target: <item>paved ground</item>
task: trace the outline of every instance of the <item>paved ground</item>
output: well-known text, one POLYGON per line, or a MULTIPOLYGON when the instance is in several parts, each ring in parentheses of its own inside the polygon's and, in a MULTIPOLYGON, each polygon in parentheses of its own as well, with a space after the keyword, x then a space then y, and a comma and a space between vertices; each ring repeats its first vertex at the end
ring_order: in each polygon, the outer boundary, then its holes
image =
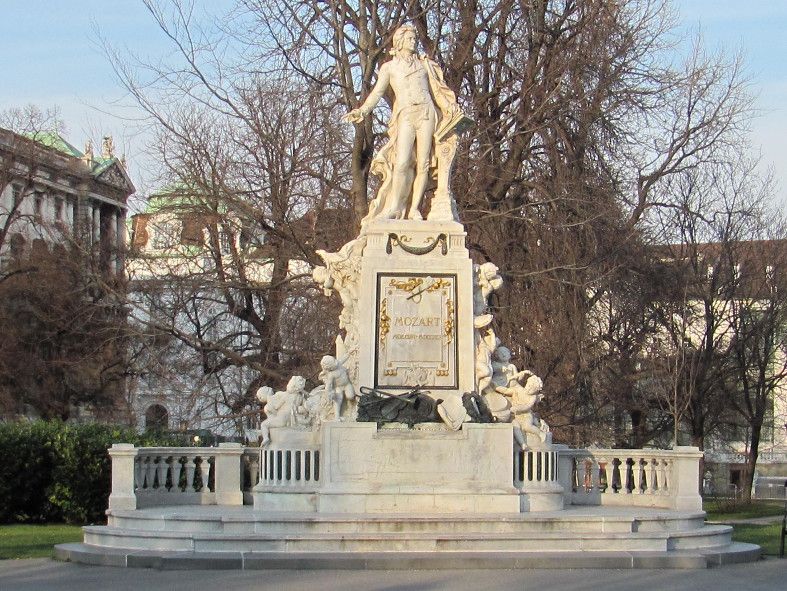
POLYGON ((391 571, 164 571, 88 566, 37 559, 0 561, 0 591, 157 591, 223 591, 273 589, 277 591, 300 591, 304 589, 355 591, 443 590, 458 591, 533 591, 545 588, 566 591, 583 591, 592 588, 608 591, 627 591, 639 589, 682 591, 721 591, 729 589, 750 591, 781 590, 787 588, 787 561, 774 558, 751 564, 734 565, 704 570, 613 570, 391 571))

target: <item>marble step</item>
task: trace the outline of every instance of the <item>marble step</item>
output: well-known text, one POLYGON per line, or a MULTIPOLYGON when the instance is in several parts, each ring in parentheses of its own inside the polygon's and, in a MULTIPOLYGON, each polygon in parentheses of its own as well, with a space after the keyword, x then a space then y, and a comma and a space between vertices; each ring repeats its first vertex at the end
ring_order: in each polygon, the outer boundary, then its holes
POLYGON ((416 551, 429 552, 462 551, 503 551, 515 549, 520 551, 658 551, 715 548, 729 545, 731 530, 730 526, 709 525, 683 532, 485 532, 440 533, 424 532, 332 533, 319 532, 231 534, 219 532, 148 531, 107 526, 89 526, 84 528, 84 542, 89 545, 137 550, 193 551, 202 552, 362 552, 416 551))
POLYGON ((108 525, 121 528, 154 531, 220 532, 230 534, 275 534, 320 533, 339 534, 416 533, 455 534, 472 532, 509 533, 567 532, 575 533, 634 532, 664 532, 693 530, 703 527, 705 513, 654 513, 647 515, 608 515, 604 516, 568 515, 564 512, 538 515, 532 514, 477 516, 453 515, 428 516, 418 515, 401 515, 387 516, 375 515, 279 513, 213 514, 207 511, 179 512, 170 508, 167 512, 150 509, 142 511, 116 511, 109 514, 108 525))
POLYGON ((223 552, 219 553, 127 550, 100 547, 77 543, 55 546, 55 559, 93 565, 184 570, 189 569, 226 569, 243 570, 266 569, 418 570, 493 569, 541 569, 612 568, 616 569, 659 568, 692 569, 759 560, 761 552, 759 547, 751 544, 734 543, 710 550, 692 551, 618 551, 596 552, 589 551, 535 552, 510 551, 498 552, 479 552, 475 551, 430 553, 414 552, 355 553, 261 552, 223 552))

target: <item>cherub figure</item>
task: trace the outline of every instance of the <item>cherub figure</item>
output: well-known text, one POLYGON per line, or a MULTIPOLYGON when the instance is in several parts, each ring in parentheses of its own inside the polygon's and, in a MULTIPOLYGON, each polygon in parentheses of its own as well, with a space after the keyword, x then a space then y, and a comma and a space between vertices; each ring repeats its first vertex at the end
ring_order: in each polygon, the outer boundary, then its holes
POLYGON ((264 411, 266 415, 260 426, 260 431, 262 435, 261 448, 270 443, 270 428, 275 427, 282 427, 295 426, 299 424, 304 414, 304 405, 306 394, 304 390, 306 382, 302 376, 293 376, 288 383, 286 390, 273 393, 272 388, 266 386, 259 389, 256 396, 259 401, 264 404, 264 411))
POLYGON ((494 263, 489 262, 479 265, 474 265, 475 278, 474 295, 474 316, 485 314, 488 308, 488 299, 491 293, 501 288, 503 284, 503 280, 498 271, 498 267, 494 263))
POLYGON ((352 401, 357 396, 347 370, 338 359, 332 356, 327 355, 322 358, 320 363, 322 370, 318 378, 323 382, 326 391, 329 397, 333 402, 337 420, 342 420, 341 416, 343 404, 345 399, 352 401))
POLYGON ((512 380, 508 386, 496 386, 496 391, 511 399, 511 411, 513 415, 514 437, 516 442, 522 449, 526 449, 526 441, 525 432, 538 436, 542 443, 546 441, 548 427, 544 421, 538 419, 533 410, 536 404, 543 399, 543 382, 539 377, 527 371, 529 376, 523 384, 520 380, 512 380))
POLYGON ((515 365, 510 362, 512 355, 510 350, 506 347, 501 345, 496 348, 494 352, 494 358, 491 363, 493 370, 493 374, 492 381, 495 386, 508 386, 513 381, 519 381, 533 373, 526 370, 518 371, 515 365))

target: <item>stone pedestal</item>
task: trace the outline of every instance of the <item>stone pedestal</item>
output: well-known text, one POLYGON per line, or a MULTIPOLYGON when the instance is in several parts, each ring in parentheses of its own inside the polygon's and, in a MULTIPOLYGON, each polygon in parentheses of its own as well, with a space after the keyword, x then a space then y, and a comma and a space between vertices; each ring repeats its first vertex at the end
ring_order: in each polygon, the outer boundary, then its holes
POLYGON ((458 513, 519 513, 519 491, 512 486, 511 424, 492 425, 464 424, 461 431, 452 431, 443 425, 428 423, 409 429, 398 424, 378 429, 374 423, 334 423, 323 426, 323 448, 325 452, 324 481, 320 487, 319 512, 338 513, 407 513, 411 514, 458 513))
POLYGON ((463 225, 452 221, 383 220, 372 221, 364 230, 366 242, 361 262, 360 285, 364 286, 359 295, 358 317, 360 329, 358 384, 400 393, 420 385, 434 397, 445 398, 474 390, 473 295, 472 263, 466 246, 463 225))
POLYGON ((423 423, 410 429, 400 423, 379 427, 375 423, 331 422, 322 425, 320 445, 313 436, 317 433, 283 429, 274 431, 272 446, 262 450, 260 483, 253 490, 255 510, 332 513, 407 514, 466 513, 471 514, 520 513, 520 490, 513 486, 512 426, 508 424, 465 424, 460 431, 453 431, 440 423, 423 423))
POLYGON ((111 493, 109 497, 109 510, 125 510, 137 508, 137 500, 135 490, 135 468, 134 463, 137 456, 137 450, 132 444, 116 443, 108 450, 112 463, 111 484, 111 493))
POLYGON ((243 494, 241 484, 241 474, 238 468, 243 454, 243 447, 238 443, 220 443, 214 454, 215 462, 214 466, 215 474, 214 478, 216 502, 217 505, 243 505, 243 494))
POLYGON ((674 506, 675 510, 692 511, 702 511, 702 498, 699 492, 700 484, 699 461, 703 455, 699 448, 690 446, 676 446, 673 448, 674 454, 674 460, 671 486, 675 487, 675 501, 674 506))
POLYGON ((564 509, 564 490, 560 482, 560 467, 559 452, 562 447, 551 444, 551 433, 549 433, 546 441, 542 442, 535 436, 527 433, 527 448, 524 452, 515 447, 514 454, 514 483, 521 490, 520 501, 520 512, 558 511, 564 509))

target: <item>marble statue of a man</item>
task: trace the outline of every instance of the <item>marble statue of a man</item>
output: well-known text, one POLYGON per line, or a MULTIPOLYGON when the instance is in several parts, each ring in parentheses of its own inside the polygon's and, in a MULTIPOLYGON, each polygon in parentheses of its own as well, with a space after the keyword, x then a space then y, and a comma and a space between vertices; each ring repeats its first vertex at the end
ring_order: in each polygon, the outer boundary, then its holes
POLYGON ((398 27, 393 37, 392 59, 381 66, 375 86, 363 104, 346 115, 343 120, 359 124, 374 108, 389 87, 393 89, 395 97, 388 129, 389 140, 374 159, 371 168, 382 180, 379 190, 362 224, 377 218, 398 219, 422 219, 419 208, 430 179, 430 173, 434 152, 435 132, 462 115, 454 93, 444 83, 442 73, 436 63, 416 53, 417 44, 415 28, 409 24, 398 27))

